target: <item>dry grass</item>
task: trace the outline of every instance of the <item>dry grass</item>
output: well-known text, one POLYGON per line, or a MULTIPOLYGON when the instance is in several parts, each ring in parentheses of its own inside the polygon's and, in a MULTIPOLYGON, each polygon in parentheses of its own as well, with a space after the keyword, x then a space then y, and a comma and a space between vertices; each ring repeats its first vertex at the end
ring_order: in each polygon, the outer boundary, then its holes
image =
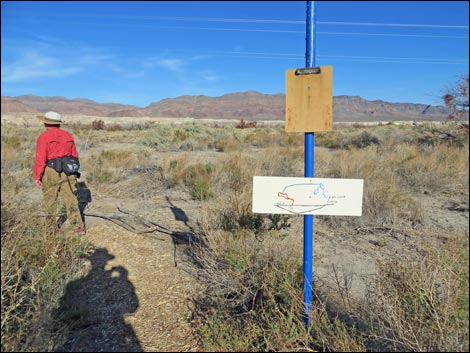
MULTIPOLYGON (((289 247, 289 221, 280 229, 274 230, 268 217, 252 214, 250 180, 253 175, 301 176, 302 152, 297 142, 288 148, 271 146, 253 156, 238 152, 230 155, 221 169, 218 190, 225 190, 209 210, 200 233, 203 246, 194 250, 201 276, 207 284, 207 290, 199 301, 200 314, 205 324, 202 332, 205 349, 212 351, 260 351, 279 350, 362 351, 366 350, 398 351, 448 350, 465 351, 468 347, 468 229, 445 235, 436 229, 430 230, 427 221, 430 211, 421 202, 421 195, 453 197, 468 205, 468 135, 457 136, 463 143, 456 144, 439 138, 433 143, 425 143, 417 137, 424 132, 412 128, 392 130, 388 127, 374 132, 353 130, 346 143, 333 151, 318 151, 316 176, 343 178, 364 178, 366 182, 364 197, 364 215, 361 219, 324 217, 316 222, 330 224, 339 234, 359 229, 394 229, 414 236, 416 242, 409 258, 402 257, 399 261, 388 261, 377 258, 379 269, 370 288, 369 299, 353 297, 350 287, 352 279, 349 273, 335 274, 337 290, 341 298, 328 287, 321 287, 315 300, 308 332, 303 329, 303 324, 293 312, 301 313, 301 268, 296 260, 300 254, 289 247), (399 135, 402 142, 393 144, 394 132, 399 135), (448 241, 448 246, 441 248, 442 241, 448 241), (421 234, 429 236, 421 242, 421 234)), ((387 247, 387 238, 379 238, 378 246, 387 247)))
POLYGON ((34 128, 26 129, 19 135, 17 129, 2 125, 1 224, 1 269, 2 317, 1 321, 2 351, 53 351, 62 341, 66 328, 60 326, 52 313, 59 301, 66 283, 80 272, 88 245, 70 237, 66 237, 51 230, 52 226, 46 223, 41 204, 28 196, 33 186, 32 177, 32 168, 36 136, 42 129, 34 128))
POLYGON ((16 203, 22 198, 11 194, 15 187, 2 173, 2 230, 1 237, 2 267, 1 285, 2 297, 2 351, 48 351, 53 350, 60 345, 65 333, 66 328, 60 326, 52 313, 58 304, 66 283, 80 272, 88 246, 79 240, 54 233, 51 229, 51 225, 45 223, 45 219, 41 213, 39 204, 16 203))
POLYGON ((423 257, 417 261, 406 257, 399 260, 384 261, 380 263, 380 272, 373 280, 371 288, 370 305, 374 338, 378 340, 379 344, 388 350, 399 351, 468 351, 468 327, 469 314, 468 299, 469 287, 468 280, 469 270, 468 249, 469 245, 468 238, 459 234, 449 234, 446 243, 439 249, 431 248, 423 249, 423 257))
MULTIPOLYGON (((299 314, 302 310, 302 275, 298 219, 285 216, 254 215, 251 211, 252 176, 256 175, 303 176, 303 135, 286 134, 278 127, 259 127, 252 129, 237 129, 233 126, 151 124, 141 128, 108 128, 107 120, 102 130, 87 126, 74 126, 79 149, 83 148, 81 162, 91 186, 99 190, 119 189, 125 181, 137 176, 146 183, 138 186, 139 192, 151 194, 157 186, 168 189, 181 188, 202 206, 196 234, 199 242, 192 245, 188 254, 197 266, 196 273, 207 290, 195 300, 200 324, 197 328, 200 333, 204 349, 211 351, 343 351, 386 350, 405 351, 444 350, 468 351, 468 228, 449 219, 450 223, 431 220, 435 210, 447 215, 442 205, 450 199, 468 210, 468 132, 456 129, 454 125, 385 126, 341 129, 317 135, 316 176, 365 179, 363 217, 316 217, 316 227, 329 230, 331 239, 366 234, 377 247, 373 249, 379 271, 370 279, 369 300, 356 296, 350 288, 353 277, 334 268, 335 290, 316 279, 311 325, 306 330, 299 314), (205 153, 218 153, 218 158, 208 161, 205 153), (408 241, 400 243, 392 238, 399 235, 408 241), (396 253, 401 254, 400 261, 389 261, 396 253)), ((2 351, 51 350, 62 340, 50 312, 62 294, 66 281, 79 274, 82 258, 87 249, 83 243, 49 234, 39 215, 40 203, 27 197, 32 184, 31 170, 36 136, 43 129, 33 126, 25 127, 23 135, 8 126, 2 126, 2 351)))

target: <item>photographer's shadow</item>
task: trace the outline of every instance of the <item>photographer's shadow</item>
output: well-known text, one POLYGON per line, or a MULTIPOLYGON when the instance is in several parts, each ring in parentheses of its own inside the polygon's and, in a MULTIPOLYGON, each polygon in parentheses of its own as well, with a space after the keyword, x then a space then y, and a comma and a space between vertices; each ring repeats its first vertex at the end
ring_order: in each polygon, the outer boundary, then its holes
POLYGON ((127 324, 124 319, 126 314, 135 313, 139 305, 133 284, 129 281, 127 270, 121 266, 115 266, 109 270, 105 270, 106 262, 114 258, 105 248, 99 248, 89 257, 92 267, 88 275, 78 280, 70 282, 67 286, 66 291, 60 302, 60 306, 56 311, 56 317, 62 325, 67 325, 69 329, 65 343, 56 351, 75 352, 73 351, 92 352, 102 351, 115 352, 129 351, 134 352, 143 352, 142 348, 131 325, 127 324))

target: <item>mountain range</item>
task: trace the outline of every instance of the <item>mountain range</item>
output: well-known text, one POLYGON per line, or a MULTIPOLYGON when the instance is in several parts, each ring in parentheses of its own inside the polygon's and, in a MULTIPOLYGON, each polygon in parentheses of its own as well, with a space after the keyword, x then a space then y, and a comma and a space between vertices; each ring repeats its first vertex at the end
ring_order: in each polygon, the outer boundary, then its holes
MULTIPOLYGON (((285 120, 285 94, 265 94, 254 91, 248 91, 227 94, 217 97, 210 97, 202 95, 192 96, 183 96, 165 99, 152 103, 146 107, 140 107, 115 103, 98 103, 92 100, 83 98, 71 99, 59 96, 51 96, 45 97, 30 95, 25 95, 13 97, 1 96, 1 113, 43 113, 51 110, 66 114, 76 114, 105 117, 178 117, 257 120, 285 120)), ((445 106, 435 106, 412 103, 392 103, 380 100, 369 101, 357 96, 334 96, 333 101, 333 121, 374 121, 405 120, 445 120, 449 114, 445 106)))

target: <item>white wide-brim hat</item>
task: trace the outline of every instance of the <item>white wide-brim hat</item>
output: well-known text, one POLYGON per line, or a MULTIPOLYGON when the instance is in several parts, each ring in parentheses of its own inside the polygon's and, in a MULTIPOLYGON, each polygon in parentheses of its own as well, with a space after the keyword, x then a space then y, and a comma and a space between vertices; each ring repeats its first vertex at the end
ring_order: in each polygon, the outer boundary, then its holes
POLYGON ((37 118, 45 123, 50 124, 54 124, 59 125, 63 123, 65 123, 61 120, 61 116, 59 113, 51 111, 49 111, 43 115, 37 116, 37 118))

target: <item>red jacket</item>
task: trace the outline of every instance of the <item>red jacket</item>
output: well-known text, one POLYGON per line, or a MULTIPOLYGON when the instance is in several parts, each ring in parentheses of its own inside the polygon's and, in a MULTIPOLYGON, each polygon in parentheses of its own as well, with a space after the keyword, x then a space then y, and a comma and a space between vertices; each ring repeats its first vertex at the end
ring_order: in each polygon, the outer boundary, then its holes
POLYGON ((36 154, 35 163, 33 169, 35 180, 41 180, 46 166, 46 161, 56 158, 67 156, 73 156, 78 158, 78 152, 77 152, 73 136, 69 133, 55 126, 53 127, 47 127, 47 130, 38 137, 36 147, 36 154))

